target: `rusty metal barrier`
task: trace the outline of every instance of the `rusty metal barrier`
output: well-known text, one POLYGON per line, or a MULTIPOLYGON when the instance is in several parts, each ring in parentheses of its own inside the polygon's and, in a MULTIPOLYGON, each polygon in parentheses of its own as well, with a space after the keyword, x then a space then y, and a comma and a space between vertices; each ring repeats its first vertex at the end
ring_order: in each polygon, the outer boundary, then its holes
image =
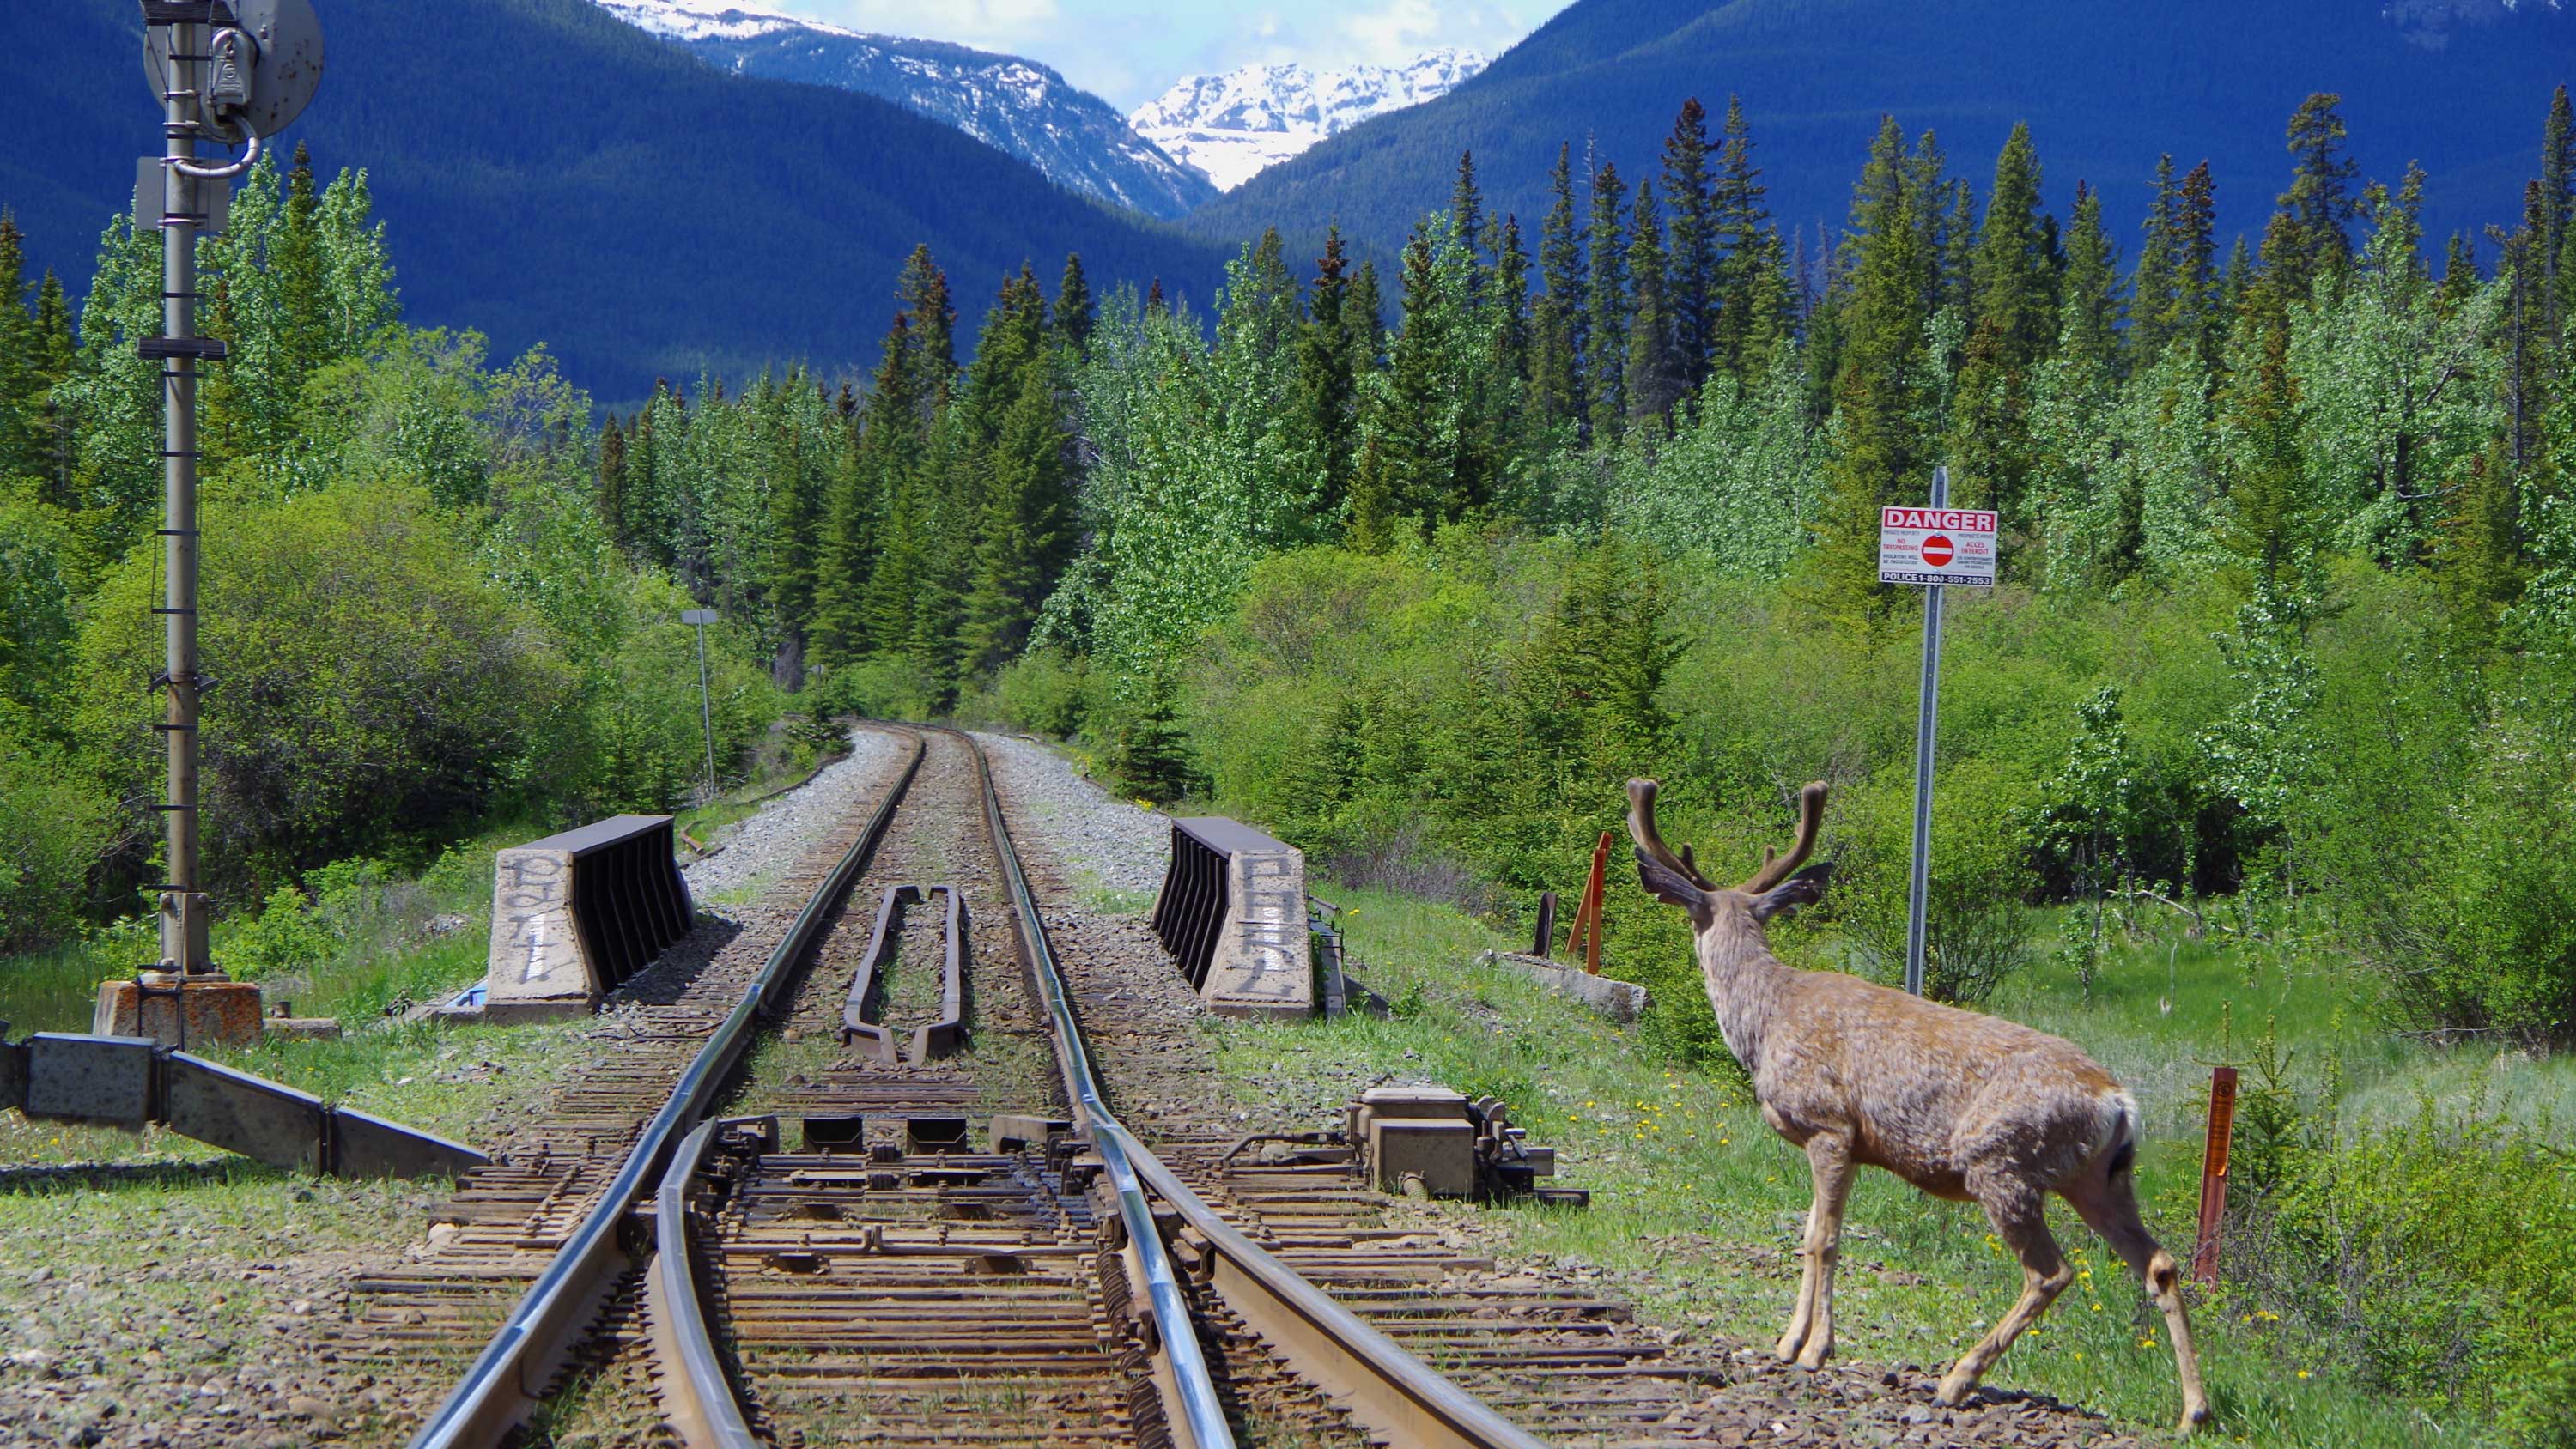
POLYGON ((902 901, 922 901, 927 894, 945 895, 942 1006, 940 1018, 918 1028, 912 1039, 912 1059, 917 1063, 953 1053, 961 1040, 963 1008, 963 930, 961 897, 953 885, 920 886, 907 883, 886 888, 876 915, 869 942, 861 954, 842 1011, 840 1034, 843 1045, 860 1044, 872 1058, 890 1065, 900 1061, 900 1038, 888 1023, 869 1020, 871 998, 876 996, 879 977, 900 940, 895 916, 902 901))

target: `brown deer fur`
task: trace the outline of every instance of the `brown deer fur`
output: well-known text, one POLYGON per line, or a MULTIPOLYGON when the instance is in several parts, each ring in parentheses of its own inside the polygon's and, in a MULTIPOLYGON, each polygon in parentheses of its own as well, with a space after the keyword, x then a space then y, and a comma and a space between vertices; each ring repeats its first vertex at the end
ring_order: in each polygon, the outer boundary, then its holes
POLYGON ((1806 786, 1796 845, 1736 889, 1717 887, 1698 871, 1686 847, 1678 857, 1663 844, 1654 822, 1655 781, 1632 780, 1630 820, 1641 882, 1657 898, 1690 911, 1708 997, 1727 1047, 1748 1070, 1766 1122, 1808 1156, 1816 1192, 1801 1252, 1802 1284, 1777 1356, 1810 1368, 1821 1366, 1833 1347, 1832 1287, 1845 1199, 1855 1166, 1880 1166, 1933 1196, 1978 1203, 2025 1270, 2024 1292, 2014 1306, 1945 1376, 1935 1398, 1955 1405, 2075 1277, 2045 1223, 2044 1196, 2054 1191, 2137 1272, 2167 1323, 2183 1395, 2182 1432, 2208 1416, 2175 1263, 2140 1221, 2132 1176, 2139 1132, 2137 1104, 2103 1069, 2072 1043, 2018 1024, 1931 1002, 1841 973, 1792 969, 1770 953, 1763 923, 1776 913, 1821 899, 1831 864, 1792 874, 1813 848, 1826 794, 1822 783, 1806 786))

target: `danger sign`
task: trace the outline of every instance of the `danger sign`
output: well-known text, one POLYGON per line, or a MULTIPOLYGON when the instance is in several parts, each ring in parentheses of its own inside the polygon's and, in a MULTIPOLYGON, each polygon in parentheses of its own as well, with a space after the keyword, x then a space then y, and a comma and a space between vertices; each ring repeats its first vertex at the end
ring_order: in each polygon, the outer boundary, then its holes
POLYGON ((1880 582, 1927 585, 1991 586, 1995 583, 1997 514, 1991 511, 1890 507, 1883 509, 1878 574, 1880 582))

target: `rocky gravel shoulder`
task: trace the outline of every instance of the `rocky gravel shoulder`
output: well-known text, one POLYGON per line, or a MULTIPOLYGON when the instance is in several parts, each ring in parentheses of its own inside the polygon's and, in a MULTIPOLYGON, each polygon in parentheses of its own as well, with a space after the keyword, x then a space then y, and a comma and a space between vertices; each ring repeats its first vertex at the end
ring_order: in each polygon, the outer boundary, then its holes
POLYGON ((1060 871, 1083 889, 1129 911, 1144 911, 1161 884, 1170 852, 1171 818, 1148 807, 1115 797, 1056 750, 1024 736, 979 733, 975 736, 986 748, 999 784, 1011 802, 1013 830, 1034 830, 1060 871))
POLYGON ((905 748, 898 736, 878 730, 854 729, 849 736, 851 754, 819 771, 811 781, 765 803, 758 813, 727 827, 707 843, 714 854, 684 865, 683 872, 693 899, 707 909, 720 911, 727 905, 756 899, 784 872, 795 864, 835 823, 871 803, 888 763, 899 759, 905 748))

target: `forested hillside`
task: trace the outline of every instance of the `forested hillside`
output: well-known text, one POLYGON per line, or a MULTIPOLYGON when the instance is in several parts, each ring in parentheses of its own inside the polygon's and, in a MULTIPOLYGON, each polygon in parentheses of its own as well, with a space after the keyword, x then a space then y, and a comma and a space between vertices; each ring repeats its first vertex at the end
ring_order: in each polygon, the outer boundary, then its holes
POLYGON ((2359 157, 2373 174, 2396 177, 2411 160, 2427 167, 2426 228, 2436 242, 2457 230, 2475 238, 2520 201, 2524 98, 2569 80, 2576 63, 2576 16, 2555 5, 2386 6, 2331 0, 2257 4, 2196 0, 2141 6, 2102 0, 1976 0, 1938 5, 1872 0, 1578 0, 1455 93, 1337 136, 1195 212, 1188 225, 1210 238, 1242 237, 1268 224, 1307 238, 1335 219, 1364 247, 1393 249, 1419 213, 1440 204, 1456 155, 1470 149, 1493 180, 1496 207, 1531 226, 1547 204, 1542 177, 1560 141, 1615 157, 1642 156, 1661 136, 1676 97, 1696 95, 1715 112, 1739 95, 1772 160, 1773 210, 1810 250, 1832 245, 1849 204, 1849 157, 1866 145, 1879 113, 1891 111, 1959 156, 1992 156, 2015 123, 2026 123, 2050 162, 2051 204, 2064 210, 2079 178, 2102 193, 2111 234, 2132 245, 2151 199, 2157 153, 2170 151, 2185 170, 2207 159, 2216 184, 2221 238, 2257 237, 2276 191, 2277 121, 2311 91, 2343 94, 2359 157))
MULTIPOLYGON (((1055 187, 1022 164, 942 124, 867 95, 720 73, 580 0, 451 0, 429 10, 393 0, 341 0, 325 16, 331 56, 323 94, 295 133, 325 167, 366 166, 376 179, 378 207, 404 238, 402 286, 412 317, 484 330, 506 356, 543 341, 573 379, 611 399, 641 399, 655 379, 797 359, 826 372, 873 367, 877 306, 914 244, 931 241, 961 277, 994 282, 1028 259, 1081 250, 1101 273, 1206 293, 1222 254, 1055 187)), ((82 290, 102 219, 129 204, 134 157, 157 143, 156 115, 140 70, 140 12, 121 0, 69 0, 58 5, 0 5, 0 124, 17 140, 0 160, 0 196, 16 211, 34 256, 82 290)))

